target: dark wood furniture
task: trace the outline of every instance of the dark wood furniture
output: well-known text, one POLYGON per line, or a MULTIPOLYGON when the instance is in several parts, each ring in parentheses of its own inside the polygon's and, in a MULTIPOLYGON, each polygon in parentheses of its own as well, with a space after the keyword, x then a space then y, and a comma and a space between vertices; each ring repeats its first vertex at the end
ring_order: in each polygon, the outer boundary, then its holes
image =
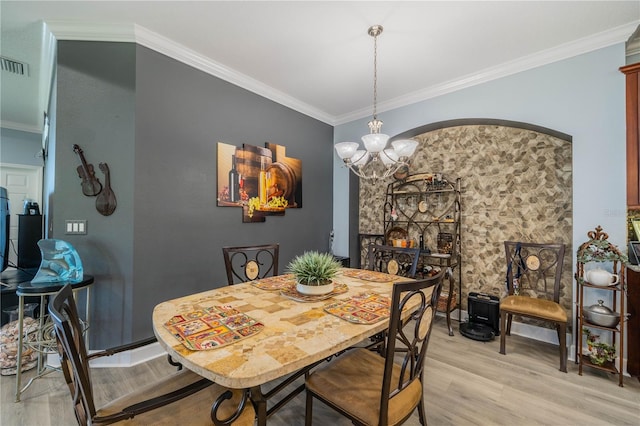
MULTIPOLYGON (((640 62, 619 68, 625 74, 626 82, 626 128, 627 142, 626 146, 627 162, 627 206, 629 210, 640 210, 640 62)), ((630 375, 640 377, 640 273, 633 269, 628 269, 627 282, 627 296, 629 317, 627 331, 628 338, 627 371, 630 375)))
POLYGON ((626 108, 627 146, 626 150, 627 156, 627 205, 629 209, 640 209, 640 110, 639 106, 640 102, 640 63, 637 63, 619 68, 626 75, 626 108))
POLYGON ((229 286, 236 283, 245 282, 270 276, 278 275, 279 244, 270 244, 250 246, 246 246, 222 247, 227 277, 229 286))
POLYGON ((353 349, 312 371, 306 380, 306 404, 305 425, 310 426, 312 422, 313 398, 317 398, 325 404, 347 417, 355 424, 374 425, 400 424, 407 420, 417 407, 422 426, 427 424, 424 404, 423 371, 429 340, 443 279, 446 271, 442 270, 438 275, 423 280, 403 283, 395 283, 392 290, 391 313, 384 356, 364 348, 353 349), (401 314, 411 299, 420 301, 418 307, 405 319, 401 319, 401 314), (406 349, 400 352, 395 349, 406 349), (426 290, 431 290, 430 296, 426 290), (400 354, 404 354, 399 361, 400 354))
MULTIPOLYGON (((80 425, 95 424, 110 424, 129 419, 135 419, 135 424, 169 424, 167 423, 211 424, 213 418, 225 419, 235 412, 237 401, 243 400, 241 391, 237 391, 227 400, 213 410, 210 409, 212 402, 228 390, 186 369, 178 371, 152 384, 142 387, 99 408, 95 404, 89 364, 90 360, 134 349, 156 341, 156 337, 129 344, 88 354, 83 339, 83 327, 79 318, 71 286, 66 284, 53 298, 49 306, 49 313, 54 325, 64 378, 69 387, 77 420, 80 425)), ((236 416, 237 424, 253 425, 255 413, 251 404, 247 404, 236 416)))
POLYGON ((627 268, 627 314, 628 312, 627 333, 628 340, 627 349, 627 371, 629 375, 638 377, 640 380, 640 271, 627 268))
POLYGON ((560 371, 567 373, 567 358, 566 331, 568 319, 566 311, 559 303, 560 288, 565 248, 565 244, 552 244, 505 241, 505 249, 509 295, 500 301, 500 354, 506 354, 506 336, 510 334, 512 319, 514 315, 527 317, 553 323, 558 335, 560 358, 560 371))

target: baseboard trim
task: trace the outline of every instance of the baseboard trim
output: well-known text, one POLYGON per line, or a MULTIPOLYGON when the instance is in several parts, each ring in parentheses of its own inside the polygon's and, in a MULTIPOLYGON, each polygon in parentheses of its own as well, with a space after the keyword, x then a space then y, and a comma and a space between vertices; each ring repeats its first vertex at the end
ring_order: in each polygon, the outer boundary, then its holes
MULTIPOLYGON (((91 368, 98 368, 131 367, 151 360, 162 356, 166 356, 167 352, 156 342, 143 347, 120 353, 111 356, 98 358, 90 361, 91 368)), ((59 354, 48 354, 47 360, 47 364, 52 367, 56 368, 60 367, 59 354)), ((91 354, 99 351, 90 351, 91 354)))

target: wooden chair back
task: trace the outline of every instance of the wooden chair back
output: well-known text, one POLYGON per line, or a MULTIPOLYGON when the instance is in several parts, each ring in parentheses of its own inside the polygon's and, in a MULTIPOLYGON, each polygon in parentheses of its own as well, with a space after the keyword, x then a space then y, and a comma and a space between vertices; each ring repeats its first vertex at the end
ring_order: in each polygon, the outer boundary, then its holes
POLYGON ((48 310, 55 329, 63 374, 72 396, 74 409, 78 424, 84 425, 89 424, 96 414, 96 410, 91 382, 89 361, 83 335, 83 328, 79 318, 71 286, 67 285, 56 294, 50 302, 48 310))
POLYGON ((249 281, 266 277, 278 275, 279 244, 271 244, 248 246, 222 247, 227 277, 228 281, 228 285, 249 281))
POLYGON ((505 241, 505 250, 507 270, 506 281, 509 295, 515 294, 540 299, 550 300, 558 303, 559 299, 565 248, 565 244, 553 244, 505 241))
MULTIPOLYGON (((394 283, 391 304, 391 313, 385 355, 385 364, 380 405, 380 424, 386 424, 388 417, 389 400, 395 397, 415 381, 419 380, 423 386, 422 382, 424 366, 428 345, 437 308, 437 304, 446 270, 443 270, 434 276, 418 281, 394 283), (411 313, 403 319, 405 308, 409 302, 418 299, 419 305, 411 313), (425 294, 427 289, 431 289, 430 295, 425 294), (398 345, 402 346, 402 351, 398 351, 398 345), (398 363, 400 354, 402 354, 402 360, 398 363), (397 375, 397 365, 401 366, 397 375)), ((406 418, 411 415, 415 407, 409 407, 406 418)), ((424 408, 422 398, 419 406, 422 416, 424 408)))
POLYGON ((418 248, 405 248, 382 245, 371 243, 368 249, 368 259, 367 266, 369 270, 373 270, 390 274, 413 278, 415 277, 420 251, 418 248))

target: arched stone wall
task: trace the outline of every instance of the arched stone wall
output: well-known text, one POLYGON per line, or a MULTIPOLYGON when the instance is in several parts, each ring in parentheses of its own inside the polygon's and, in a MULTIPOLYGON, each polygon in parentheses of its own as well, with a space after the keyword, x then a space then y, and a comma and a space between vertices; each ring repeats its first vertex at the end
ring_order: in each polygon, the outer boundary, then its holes
MULTIPOLYGON (((503 241, 516 240, 543 242, 561 242, 566 244, 561 301, 571 318, 573 281, 572 274, 572 145, 570 136, 530 124, 491 120, 457 120, 449 122, 432 124, 410 131, 396 137, 411 137, 419 141, 419 146, 411 164, 410 173, 439 172, 450 178, 460 177, 462 190, 461 239, 462 305, 465 310, 468 292, 481 292, 503 297, 506 291, 504 284, 506 270, 503 241)), ((383 209, 386 186, 390 181, 377 183, 361 180, 359 198, 359 233, 383 233, 383 209)))

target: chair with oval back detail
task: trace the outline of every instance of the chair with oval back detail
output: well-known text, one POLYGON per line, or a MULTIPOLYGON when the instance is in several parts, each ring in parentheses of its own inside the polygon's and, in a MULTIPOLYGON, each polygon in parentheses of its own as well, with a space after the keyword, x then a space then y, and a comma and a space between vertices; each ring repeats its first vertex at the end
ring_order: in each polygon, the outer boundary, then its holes
POLYGON ((559 303, 565 245, 508 241, 504 241, 507 266, 506 281, 509 295, 500 301, 500 354, 506 354, 506 336, 510 334, 513 315, 532 318, 546 322, 553 323, 558 335, 560 355, 560 371, 567 372, 567 360, 566 331, 568 319, 566 311, 559 303))
POLYGON ((403 276, 411 278, 415 277, 420 253, 420 249, 416 248, 404 248, 370 243, 368 250, 368 261, 367 263, 368 269, 395 275, 403 276))
POLYGON ((172 424, 207 425, 216 424, 239 425, 254 425, 255 411, 249 399, 248 391, 236 390, 231 391, 208 380, 187 369, 183 369, 153 382, 140 387, 129 393, 107 403, 100 407, 96 407, 89 362, 99 357, 110 356, 124 351, 131 350, 156 341, 152 338, 88 354, 84 343, 83 332, 70 284, 66 285, 53 297, 48 308, 55 330, 63 375, 71 393, 76 419, 79 425, 105 425, 115 423, 130 425, 149 425, 172 424))
POLYGON ((232 246, 222 247, 227 277, 229 286, 237 283, 250 281, 270 276, 278 275, 279 243, 271 244, 248 246, 232 246))
POLYGON ((420 281, 397 282, 393 284, 390 319, 384 356, 364 348, 353 349, 311 372, 306 380, 306 406, 305 425, 311 425, 313 412, 312 405, 314 397, 359 425, 396 425, 405 422, 417 408, 421 424, 426 425, 423 389, 423 372, 427 349, 445 270, 436 275, 420 281), (405 308, 413 305, 412 300, 418 300, 418 307, 408 312, 405 308), (396 351, 396 343, 406 349, 401 352, 396 351))

